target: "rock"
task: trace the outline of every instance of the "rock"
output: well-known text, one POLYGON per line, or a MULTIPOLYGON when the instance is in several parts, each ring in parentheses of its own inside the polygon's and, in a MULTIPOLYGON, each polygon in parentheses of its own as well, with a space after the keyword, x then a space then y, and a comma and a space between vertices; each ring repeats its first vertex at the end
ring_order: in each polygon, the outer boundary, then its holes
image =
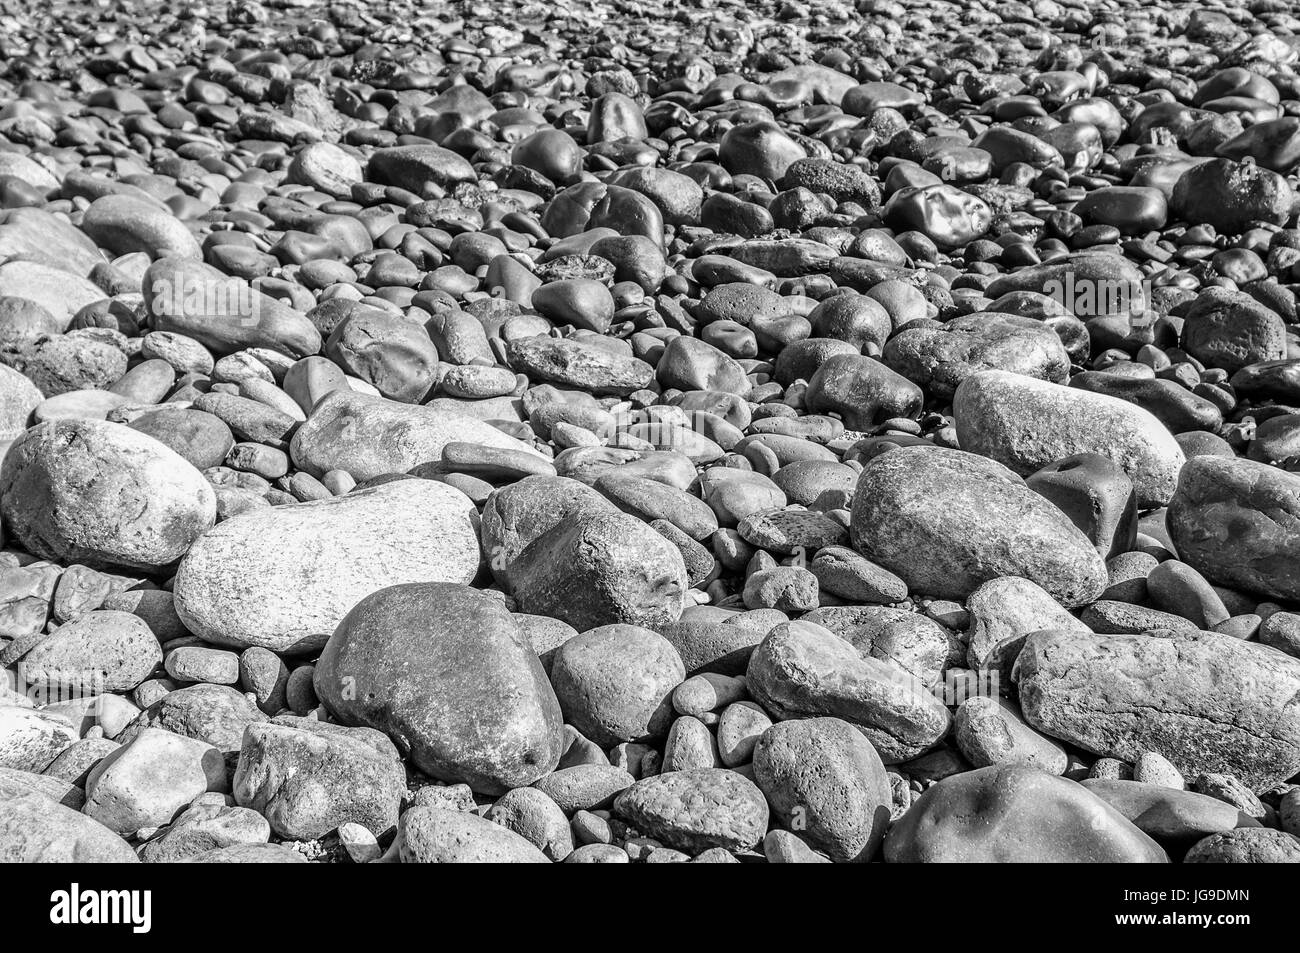
POLYGON ((1264 790, 1300 770, 1300 662, 1282 654, 1226 636, 1205 632, 1168 632, 1139 635, 1092 635, 1047 631, 1029 636, 1014 673, 1026 720, 1038 730, 1094 753, 1133 762, 1146 750, 1163 755, 1187 776, 1213 772, 1232 774, 1256 790, 1264 790))
POLYGON ((1300 531, 1293 529, 1293 513, 1300 512, 1300 477, 1267 465, 1249 460, 1199 456, 1190 459, 1183 469, 1166 518, 1170 536, 1182 560, 1212 582, 1286 600, 1300 599, 1300 573, 1296 568, 1296 555, 1300 550, 1300 531))
POLYGON ((1007 576, 984 583, 966 600, 969 617, 967 664, 977 671, 989 669, 998 672, 1001 687, 1009 690, 1012 667, 1028 634, 1045 629, 1086 633, 1091 630, 1061 606, 1042 588, 1029 580, 1012 576, 1007 576))
POLYGON ((154 263, 145 274, 142 289, 146 311, 151 317, 153 330, 182 334, 200 342, 216 354, 229 354, 242 348, 263 347, 297 358, 315 354, 321 349, 321 335, 306 315, 257 290, 238 278, 228 277, 213 267, 185 257, 165 257, 154 263))
POLYGON ((1105 801, 1075 783, 1023 765, 995 765, 949 777, 928 788, 891 829, 885 841, 885 859, 890 863, 943 862, 1093 862, 1165 863, 1169 859, 1159 845, 1105 801))
POLYGON ((98 245, 116 255, 143 252, 153 259, 175 257, 199 260, 202 256, 199 243, 181 221, 175 217, 163 206, 122 194, 103 196, 94 200, 86 210, 81 223, 82 231, 98 245))
POLYGON ((1254 364, 1287 358, 1285 323, 1279 315, 1244 292, 1229 292, 1218 288, 1210 289, 1198 296, 1186 313, 1182 334, 1182 344, 1188 353, 1210 366, 1221 367, 1231 374, 1254 364))
POLYGON ((906 609, 877 606, 853 607, 833 607, 815 609, 800 620, 823 626, 851 644, 862 657, 871 657, 894 664, 917 680, 919 684, 929 689, 937 686, 956 646, 960 645, 954 633, 926 616, 906 609))
POLYGON ((32 412, 44 399, 44 395, 29 378, 6 365, 0 365, 0 443, 8 443, 23 433, 31 421, 32 412))
POLYGON ((63 751, 77 741, 78 735, 66 719, 37 711, 32 708, 9 704, 0 704, 0 767, 41 773, 63 751))
POLYGON ((893 663, 859 655, 852 645, 820 626, 806 621, 779 625, 764 638, 750 658, 746 676, 752 696, 777 720, 825 715, 840 718, 856 726, 873 745, 887 764, 911 759, 932 748, 947 732, 950 722, 947 710, 922 682, 893 663))
POLYGON ((556 863, 564 861, 573 851, 574 843, 568 819, 552 799, 536 788, 516 788, 506 793, 488 809, 485 818, 523 837, 544 853, 547 859, 556 863))
POLYGON ((1184 863, 1300 863, 1300 838, 1281 831, 1265 828, 1240 828, 1233 831, 1213 834, 1196 843, 1184 857, 1184 863))
POLYGON ((216 515, 215 494, 199 472, 178 454, 155 440, 122 425, 98 421, 72 420, 46 422, 30 429, 15 441, 0 467, 0 508, 11 531, 29 550, 46 558, 97 565, 118 565, 155 570, 182 557, 197 537, 212 526, 216 515))
POLYGON ((548 858, 526 838, 502 825, 467 813, 432 807, 414 807, 402 816, 397 842, 398 854, 402 863, 549 863, 548 858))
POLYGON ((507 576, 511 590, 521 611, 558 618, 580 631, 616 623, 655 628, 675 622, 681 615, 687 582, 686 569, 679 550, 643 522, 623 513, 583 511, 534 538, 510 565, 507 576))
POLYGON ((493 492, 483 507, 481 526, 482 548, 497 581, 508 585, 509 570, 527 546, 543 534, 585 510, 613 513, 615 508, 604 496, 584 483, 564 477, 529 476, 493 492))
POLYGON ((754 752, 754 777, 784 827, 799 832, 813 847, 823 850, 833 862, 870 861, 882 842, 889 818, 891 799, 890 786, 878 753, 855 726, 836 718, 812 718, 776 724, 764 732, 754 752))
POLYGON ((623 768, 607 764, 582 764, 562 768, 537 781, 534 788, 548 796, 565 816, 571 816, 583 811, 603 810, 611 805, 617 795, 631 786, 636 779, 623 768))
POLYGON ((976 769, 993 765, 1023 764, 1053 775, 1061 775, 1066 771, 1068 760, 1065 750, 1050 739, 1036 733, 1024 723, 1017 708, 1005 700, 989 697, 974 697, 963 702, 957 709, 954 721, 954 738, 963 755, 976 769))
POLYGON ((715 846, 737 851, 752 848, 761 840, 768 826, 768 807, 761 790, 742 775, 728 769, 705 768, 670 773, 640 780, 617 797, 614 808, 616 815, 670 847, 694 856, 715 846))
POLYGON ((79 311, 106 298, 102 290, 85 278, 71 273, 60 266, 48 265, 38 261, 10 260, 0 265, 0 296, 30 300, 54 317, 60 331, 66 331, 79 311))
POLYGON ((261 845, 266 845, 272 832, 268 821, 255 811, 245 808, 197 802, 186 810, 158 836, 148 841, 140 852, 140 858, 147 863, 166 863, 183 862, 201 854, 226 848, 261 845))
POLYGON ((1253 827, 1255 822, 1241 814, 1235 807, 1211 797, 1133 780, 1109 780, 1092 779, 1082 782, 1084 787, 1107 802, 1147 834, 1163 842, 1197 840, 1212 834, 1230 831, 1240 826, 1253 827))
POLYGON ((459 182, 473 182, 477 178, 468 161, 452 151, 433 145, 422 144, 379 149, 371 156, 366 171, 377 180, 398 187, 422 197, 426 195, 429 188, 444 189, 459 182))
POLYGON ((1170 209, 1174 215, 1192 224, 1207 223, 1227 234, 1240 233, 1257 221, 1283 225, 1291 213, 1294 200, 1293 192, 1283 176, 1255 165, 1239 163, 1230 159, 1218 158, 1197 165, 1185 171, 1175 184, 1170 202, 1170 209))
POLYGON ((1034 582, 1067 607, 1085 604, 1099 596, 1107 581, 1105 565, 1086 537, 1055 507, 1031 491, 1001 464, 958 450, 916 447, 894 450, 877 456, 865 467, 854 496, 851 525, 853 545, 858 552, 901 577, 912 592, 962 599, 988 580, 1004 576, 1021 576, 1034 582))
POLYGON ((252 510, 222 522, 193 546, 178 570, 175 586, 176 610, 187 629, 212 643, 240 648, 259 646, 278 651, 304 652, 322 646, 346 613, 362 598, 390 585, 419 582, 469 582, 480 568, 475 508, 460 491, 439 482, 413 479, 391 482, 331 499, 252 510))
POLYGON ((685 678, 685 669, 675 648, 662 636, 634 625, 612 624, 586 631, 564 643, 556 652, 549 675, 566 722, 604 749, 628 741, 641 742, 664 736, 672 719, 671 694, 685 678))
POLYGON ((888 340, 882 355, 882 362, 905 378, 941 397, 951 397, 963 380, 978 371, 1000 370, 1062 384, 1068 377, 1070 362, 1059 336, 1042 322, 1016 315, 986 312, 957 318, 937 327, 915 327, 901 330, 888 340))
POLYGON ((237 755, 242 744, 243 733, 249 724, 268 720, 266 716, 243 694, 231 687, 201 684, 170 691, 147 707, 117 738, 125 744, 146 729, 156 728, 204 742, 217 748, 224 754, 237 755))
POLYGON ((304 855, 284 845, 272 844, 240 844, 206 851, 192 856, 182 862, 190 863, 309 863, 304 855))
POLYGON ((328 642, 315 669, 314 686, 322 702, 343 723, 375 727, 394 738, 416 766, 438 780, 467 783, 479 793, 496 794, 531 783, 556 768, 562 751, 561 708, 532 647, 499 601, 461 585, 436 582, 391 586, 362 599, 344 618, 328 642))
POLYGON ((574 339, 563 339, 538 336, 511 340, 507 346, 507 357, 512 368, 528 375, 531 380, 577 388, 595 394, 612 394, 624 396, 648 386, 654 375, 654 368, 639 359, 574 339))
POLYGON ((116 833, 92 818, 40 794, 25 793, 0 800, 0 859, 7 863, 137 863, 138 859, 128 844, 116 833))
POLYGON ((94 611, 61 626, 27 653, 22 660, 24 678, 32 685, 52 694, 64 691, 83 691, 95 685, 100 692, 122 692, 131 690, 145 680, 163 660, 163 653, 154 634, 142 619, 125 611, 94 611))
POLYGON ((132 834, 143 828, 160 826, 167 823, 195 798, 207 791, 228 791, 230 786, 221 752, 207 743, 155 728, 147 728, 99 762, 87 777, 85 813, 119 834, 132 834))
POLYGON ((1130 552, 1135 545, 1138 526, 1138 504, 1133 482, 1121 466, 1109 457, 1094 453, 1083 453, 1060 458, 1030 475, 1026 481, 1027 486, 1053 503, 1091 540, 1100 554, 1109 559, 1130 552))
POLYGON ((269 821, 274 832, 282 838, 302 840, 322 837, 345 823, 357 823, 379 836, 397 825, 399 804, 405 791, 405 778, 396 749, 385 735, 370 728, 347 728, 307 719, 285 717, 276 721, 251 724, 246 728, 233 785, 233 794, 239 806, 252 808, 269 821))
POLYGON ((335 390, 319 400, 306 421, 294 434, 289 449, 294 465, 318 478, 333 469, 347 472, 358 482, 393 473, 406 473, 418 465, 439 460, 446 445, 457 441, 534 454, 525 444, 486 424, 464 415, 430 406, 412 406, 347 390, 335 390))
POLYGON ((1185 456, 1171 433, 1151 414, 1125 401, 1002 371, 986 371, 966 377, 954 396, 953 410, 961 448, 996 460, 1024 477, 1057 460, 1080 453, 1096 453, 1114 460, 1132 480, 1141 509, 1167 505, 1175 490, 1185 456))

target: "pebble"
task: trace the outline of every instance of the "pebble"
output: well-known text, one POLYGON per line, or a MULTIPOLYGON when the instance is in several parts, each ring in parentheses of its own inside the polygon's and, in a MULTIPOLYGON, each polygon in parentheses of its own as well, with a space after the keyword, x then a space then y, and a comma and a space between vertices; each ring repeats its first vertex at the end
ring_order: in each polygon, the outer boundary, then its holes
POLYGON ((404 738, 413 763, 430 776, 448 782, 464 782, 483 794, 500 794, 512 788, 531 784, 556 768, 562 752, 562 711, 538 658, 499 600, 456 583, 430 582, 391 586, 365 597, 343 618, 325 646, 314 672, 315 691, 324 704, 343 724, 359 724, 404 738), (448 666, 441 659, 459 657, 473 660, 472 665, 448 666), (434 656, 425 650, 429 644, 440 644, 443 650, 434 656))
POLYGON ((1151 634, 1107 635, 1043 632, 1028 637, 1017 664, 1017 683, 1026 720, 1038 730, 1097 753, 1133 762, 1148 751, 1161 755, 1186 776, 1212 772, 1232 774, 1259 791, 1291 776, 1300 766, 1300 752, 1294 744, 1300 729, 1290 701, 1300 684, 1300 664, 1281 653, 1260 651, 1248 643, 1214 633, 1165 631, 1151 634), (1125 715, 1138 707, 1146 714, 1139 720, 1125 715), (1215 717, 1227 712, 1231 720, 1215 717))

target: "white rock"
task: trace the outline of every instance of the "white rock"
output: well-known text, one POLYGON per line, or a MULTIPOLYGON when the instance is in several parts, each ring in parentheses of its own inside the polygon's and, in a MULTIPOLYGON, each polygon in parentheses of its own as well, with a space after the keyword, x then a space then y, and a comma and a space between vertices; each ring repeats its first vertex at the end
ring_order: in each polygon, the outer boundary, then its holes
POLYGON ((385 473, 405 473, 421 463, 439 460, 447 443, 464 442, 534 454, 533 449, 484 422, 451 411, 407 404, 345 390, 335 390, 319 401, 306 422, 298 429, 291 442, 291 455, 296 466, 318 476, 331 469, 345 470, 360 482, 385 473))
POLYGON ((32 553, 54 561, 120 565, 148 569, 164 566, 182 557, 196 537, 214 524, 217 503, 212 487, 190 463, 161 442, 121 424, 89 420, 58 420, 36 425, 16 439, 0 466, 0 510, 13 534, 32 553))
POLYGON ((33 411, 45 398, 35 384, 25 376, 7 365, 0 364, 0 443, 6 443, 14 439, 26 430, 33 411))
POLYGON ((1172 498, 1185 457, 1172 433, 1151 413, 1127 401, 1004 371, 983 371, 966 378, 955 392, 953 409, 960 446, 965 450, 997 460, 1023 476, 1064 457, 1087 452, 1104 455, 1121 467, 1132 480, 1140 508, 1163 506, 1172 498))
POLYGON ((145 827, 158 827, 168 823, 197 797, 209 791, 229 791, 229 783, 223 755, 218 749, 202 741, 154 728, 145 728, 133 739, 101 760, 87 777, 85 813, 119 834, 132 834, 145 827))
POLYGON ((10 296, 29 299, 41 305, 67 328, 78 311, 87 305, 105 299, 107 295, 90 281, 61 268, 33 261, 9 261, 0 266, 0 296, 10 296))
POLYGON ((16 705, 0 705, 0 766, 35 772, 43 771, 62 751, 79 739, 76 731, 68 721, 56 715, 43 713, 30 708, 16 705))
POLYGON ((426 581, 469 583, 480 565, 476 509, 468 497, 445 483, 407 478, 327 500, 250 510, 220 524, 196 542, 179 567, 174 588, 176 610, 187 628, 207 641, 241 648, 257 645, 277 651, 304 651, 322 647, 343 616, 366 595, 395 584, 426 581))

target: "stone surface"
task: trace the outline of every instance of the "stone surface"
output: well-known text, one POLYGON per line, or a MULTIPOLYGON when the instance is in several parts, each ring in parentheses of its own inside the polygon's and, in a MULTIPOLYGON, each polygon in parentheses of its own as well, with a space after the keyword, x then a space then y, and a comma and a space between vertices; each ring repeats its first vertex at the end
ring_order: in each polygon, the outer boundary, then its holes
POLYGON ((324 649, 314 675, 315 692, 342 723, 371 726, 388 734, 422 771, 442 781, 467 783, 481 793, 494 794, 532 783, 555 768, 561 755, 561 712, 556 697, 533 649, 501 603, 466 586, 449 583, 421 583, 392 586, 364 598, 346 615, 324 649))
POLYGON ((1100 594, 1107 580, 1104 563, 1085 536, 1059 510, 1028 489, 1005 466, 975 455, 949 449, 912 447, 885 452, 865 467, 855 492, 851 526, 854 549, 900 576, 912 591, 940 597, 964 598, 984 582, 1003 576, 1020 576, 1033 581, 1069 608, 1089 602, 1100 594))
POLYGON ((1090 635, 1046 631, 1030 635, 1020 655, 1015 676, 1026 720, 1039 730, 1095 753, 1132 762, 1147 750, 1162 754, 1186 775, 1213 772, 1231 773, 1257 790, 1266 790, 1300 768, 1300 662, 1276 651, 1210 632, 1164 632, 1134 635, 1090 635))
POLYGON ((459 491, 438 481, 402 480, 331 499, 257 509, 225 521, 194 544, 178 570, 175 589, 177 613, 189 630, 213 643, 241 648, 258 646, 278 651, 304 652, 322 646, 346 613, 363 597, 388 586, 416 582, 469 582, 480 567, 476 512, 470 500, 459 491))

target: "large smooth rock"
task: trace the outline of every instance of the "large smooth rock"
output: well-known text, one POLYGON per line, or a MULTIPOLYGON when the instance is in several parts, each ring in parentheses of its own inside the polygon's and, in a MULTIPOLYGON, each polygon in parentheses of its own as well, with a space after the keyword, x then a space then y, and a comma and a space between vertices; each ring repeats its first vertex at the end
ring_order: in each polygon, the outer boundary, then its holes
POLYGON ((238 647, 261 646, 277 651, 306 651, 322 646, 347 612, 363 597, 391 585, 414 582, 470 582, 480 565, 476 510, 468 497, 452 487, 435 481, 410 479, 393 481, 330 499, 253 509, 225 521, 199 539, 179 566, 174 587, 177 613, 190 631, 210 642, 238 647))
POLYGON ((907 447, 887 451, 868 463, 859 480, 852 505, 851 534, 855 550, 901 577, 912 592, 962 600, 984 582, 1003 576, 1021 576, 1037 584, 1065 606, 1085 605, 1101 594, 1107 582, 1106 564, 1091 543, 1057 507, 1029 489, 1010 470, 995 461, 962 451, 933 447, 907 447))
POLYGON ((521 612, 558 618, 581 631, 616 622, 656 629, 679 620, 689 580, 681 553, 672 543, 636 517, 619 512, 585 510, 536 537, 509 567, 506 577, 521 612))
POLYGON ((342 723, 366 725, 386 732, 421 771, 446 782, 464 782, 482 794, 500 794, 511 788, 528 785, 555 769, 563 749, 562 717, 559 704, 531 643, 499 600, 466 586, 444 583, 395 585, 365 598, 343 619, 327 644, 315 669, 314 684, 318 697, 342 723))
MULTIPOLYGON (((106 260, 104 254, 84 233, 65 218, 35 207, 21 207, 0 211, 0 258, 36 261, 83 278, 89 275, 94 267, 106 260)), ((0 157, 0 169, 4 160, 0 157)), ((84 287, 91 287, 88 281, 84 287)))
POLYGON ((508 585, 509 569, 532 541, 553 528, 585 511, 614 513, 616 508, 600 493, 586 484, 566 477, 552 476, 529 476, 493 492, 483 506, 481 526, 482 547, 494 575, 503 585, 508 585))
POLYGON ((1187 778, 1206 773, 1228 773, 1261 792, 1300 771, 1300 661, 1267 647, 1211 632, 1165 632, 1137 635, 1101 635, 1046 631, 1028 637, 1014 673, 1025 719, 1040 731, 1102 756, 1133 762, 1144 752, 1153 751, 1169 759, 1187 778))
POLYGON ((183 223, 172 214, 166 206, 129 195, 111 194, 96 198, 86 210, 81 223, 82 230, 100 246, 115 255, 143 252, 153 259, 175 256, 198 260, 203 256, 199 243, 183 223))
POLYGON ((227 354, 244 348, 263 347, 297 358, 319 353, 322 343, 321 333, 306 315, 255 289, 241 279, 228 276, 215 268, 190 258, 173 256, 159 259, 145 273, 142 289, 146 309, 151 318, 152 330, 180 333, 198 341, 217 354, 227 354))
POLYGON ((408 472, 419 464, 438 461, 447 443, 462 442, 537 455, 530 447, 482 421, 444 409, 402 403, 341 388, 328 394, 316 404, 306 422, 299 426, 289 445, 294 465, 318 477, 331 469, 345 470, 359 482, 384 474, 408 472))
POLYGON ((962 449, 996 460, 1024 477, 1055 461, 1080 453, 1097 453, 1114 460, 1132 480, 1140 508, 1164 506, 1173 495, 1185 456, 1174 437, 1152 414, 1131 403, 1115 398, 1003 371, 987 371, 968 376, 956 391, 952 408, 962 449))
POLYGON ((800 621, 778 625, 762 640, 749 659, 746 675, 752 696, 777 720, 829 715, 853 724, 869 740, 887 764, 918 757, 939 742, 948 731, 950 719, 947 709, 922 681, 891 662, 861 655, 851 643, 814 623, 800 621))
POLYGON ((38 261, 12 260, 0 265, 0 297, 14 297, 33 301, 54 317, 62 330, 66 330, 78 312, 84 307, 102 300, 108 296, 101 289, 87 279, 55 265, 38 261))
POLYGON ((144 827, 157 827, 169 822, 197 797, 207 792, 229 792, 227 771, 221 751, 205 742, 155 728, 147 728, 101 760, 87 776, 85 813, 120 834, 132 834, 144 827))
POLYGON ((753 753, 754 778, 775 811, 777 820, 787 829, 794 830, 836 862, 869 861, 881 843, 888 824, 892 800, 888 776, 876 750, 855 726, 838 718, 811 718, 775 724, 763 733, 753 753))
POLYGON ((40 794, 26 793, 0 800, 0 863, 57 863, 98 864, 137 863, 138 859, 126 841, 113 831, 96 820, 40 794))
POLYGON ((893 863, 1116 863, 1163 863, 1169 860, 1162 848, 1109 804, 1077 783, 1020 765, 996 765, 947 777, 926 790, 889 832, 885 841, 885 859, 893 863))
POLYGON ((31 553, 59 561, 153 569, 170 564, 185 554, 195 539, 213 525, 216 517, 216 495, 201 473, 174 451, 149 436, 119 424, 85 420, 57 420, 35 426, 15 440, 0 466, 0 511, 13 534, 31 553))
POLYGON ((1182 470, 1177 490, 1170 502, 1165 522, 1180 558, 1212 582, 1284 600, 1300 600, 1300 476, 1263 463, 1237 458, 1198 456, 1189 460, 1182 470))

